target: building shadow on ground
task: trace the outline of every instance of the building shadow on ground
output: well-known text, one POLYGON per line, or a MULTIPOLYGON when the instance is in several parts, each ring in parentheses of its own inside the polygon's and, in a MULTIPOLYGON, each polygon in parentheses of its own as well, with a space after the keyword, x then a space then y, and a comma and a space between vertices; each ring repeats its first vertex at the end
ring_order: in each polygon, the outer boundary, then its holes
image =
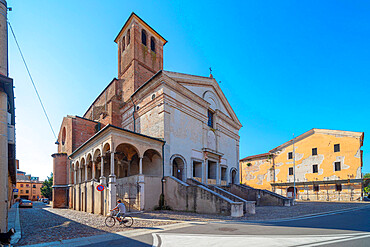
MULTIPOLYGON (((142 242, 107 231, 88 226, 48 211, 43 209, 47 207, 47 205, 40 202, 35 202, 33 208, 19 208, 20 220, 22 231, 22 237, 18 243, 15 246, 29 245, 34 244, 51 242, 64 240, 78 238, 96 236, 106 234, 101 238, 105 239, 115 238, 124 242, 129 242, 133 246, 152 246, 142 242)), ((133 227, 133 229, 159 229, 161 228, 145 227, 133 227)), ((97 224, 102 224, 102 222, 97 222, 97 224)))

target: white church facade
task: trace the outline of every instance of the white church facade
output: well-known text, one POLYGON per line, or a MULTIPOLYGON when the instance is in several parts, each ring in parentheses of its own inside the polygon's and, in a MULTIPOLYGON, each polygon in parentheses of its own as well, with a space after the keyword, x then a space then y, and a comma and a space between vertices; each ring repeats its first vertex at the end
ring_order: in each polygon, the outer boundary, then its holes
MULTIPOLYGON (((163 70, 163 47, 167 41, 133 12, 114 41, 118 44, 118 78, 114 78, 96 99, 82 117, 68 116, 63 119, 58 139, 58 152, 54 155, 54 181, 53 192, 54 207, 67 207, 93 213, 106 214, 119 197, 135 210, 151 210, 160 205, 161 196, 164 202, 173 196, 171 184, 175 181, 180 186, 191 186, 186 184, 189 179, 200 184, 223 186, 239 183, 239 130, 242 126, 216 80, 211 76, 205 77, 167 71, 163 70), (97 185, 105 185, 105 191, 97 191, 97 185)), ((239 208, 241 203, 226 202, 239 208)), ((204 193, 216 194, 203 189, 204 193)))

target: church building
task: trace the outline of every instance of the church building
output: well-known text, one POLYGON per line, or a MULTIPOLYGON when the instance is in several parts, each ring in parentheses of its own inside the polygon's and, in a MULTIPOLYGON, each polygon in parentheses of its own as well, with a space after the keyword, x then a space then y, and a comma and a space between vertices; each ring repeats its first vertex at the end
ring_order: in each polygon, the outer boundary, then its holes
POLYGON ((167 71, 163 70, 163 47, 168 41, 133 12, 114 40, 118 47, 118 77, 113 79, 89 106, 83 116, 69 115, 63 118, 58 138, 58 151, 53 155, 54 165, 53 207, 67 207, 92 213, 105 214, 115 205, 118 198, 122 200, 135 210, 152 210, 160 204, 161 195, 170 191, 170 183, 164 178, 173 177, 179 183, 185 183, 189 178, 206 185, 226 185, 239 183, 239 130, 242 126, 219 85, 212 75, 206 77, 167 71), (99 192, 96 187, 103 184, 104 190, 99 192))

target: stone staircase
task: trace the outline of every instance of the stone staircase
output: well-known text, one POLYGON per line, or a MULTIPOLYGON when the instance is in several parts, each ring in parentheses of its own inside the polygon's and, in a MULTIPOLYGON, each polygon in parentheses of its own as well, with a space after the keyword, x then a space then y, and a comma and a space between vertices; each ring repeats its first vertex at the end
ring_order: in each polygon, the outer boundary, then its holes
POLYGON ((246 185, 238 184, 230 184, 226 186, 222 186, 223 189, 227 191, 248 201, 256 201, 256 206, 289 206, 294 205, 294 200, 268 190, 258 189, 246 185))
POLYGON ((243 204, 243 212, 246 214, 255 214, 255 201, 248 201, 238 196, 233 194, 226 190, 221 188, 221 187, 214 185, 207 185, 200 182, 192 178, 190 178, 186 180, 188 184, 203 186, 231 200, 235 202, 242 202, 243 204))
POLYGON ((237 199, 232 200, 225 196, 213 191, 210 187, 198 182, 199 183, 193 182, 197 180, 188 180, 188 184, 172 176, 169 176, 164 178, 166 179, 164 191, 166 205, 170 207, 174 210, 183 211, 188 211, 200 213, 228 215, 234 217, 242 217, 244 214, 244 203, 240 199, 236 200, 237 199))

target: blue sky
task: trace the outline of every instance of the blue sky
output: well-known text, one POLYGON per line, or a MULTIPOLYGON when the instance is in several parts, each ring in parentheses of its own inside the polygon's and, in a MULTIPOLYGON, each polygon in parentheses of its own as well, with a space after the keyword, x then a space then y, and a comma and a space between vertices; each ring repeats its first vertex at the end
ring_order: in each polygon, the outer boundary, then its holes
MULTIPOLYGON (((164 70, 208 76, 210 67, 229 101, 243 125, 240 134, 241 138, 240 157, 266 152, 292 138, 293 133, 299 135, 313 128, 325 128, 365 132, 363 172, 370 172, 370 158, 367 138, 370 128, 370 104, 368 99, 370 91, 370 14, 370 2, 362 1, 164 1, 71 1, 48 1, 44 0, 22 1, 8 0, 8 5, 13 8, 8 17, 14 29, 54 128, 57 133, 64 115, 82 115, 95 98, 117 74, 117 47, 113 40, 132 11, 137 14, 169 41, 164 48, 164 70)), ((17 156, 20 161, 20 169, 43 179, 52 172, 52 160, 50 155, 56 151, 55 139, 50 130, 14 43, 14 39, 9 35, 9 51, 10 75, 15 81, 17 128, 17 156)))

